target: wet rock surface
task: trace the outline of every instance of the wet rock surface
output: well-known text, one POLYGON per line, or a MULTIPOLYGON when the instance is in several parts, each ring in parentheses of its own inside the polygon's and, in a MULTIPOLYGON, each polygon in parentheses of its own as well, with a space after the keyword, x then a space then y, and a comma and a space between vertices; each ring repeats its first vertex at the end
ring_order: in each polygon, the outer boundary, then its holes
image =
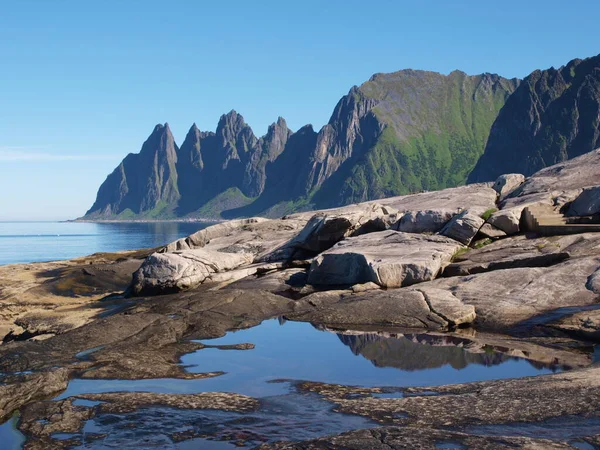
POLYGON ((343 434, 314 440, 295 443, 282 442, 274 444, 257 447, 262 450, 275 449, 280 450, 323 449, 340 448, 353 450, 358 449, 374 449, 378 450, 450 448, 468 448, 489 449, 506 448, 549 449, 573 449, 570 445, 545 439, 537 439, 525 437, 497 437, 479 436, 456 432, 419 427, 394 427, 389 426, 349 432, 343 434))
POLYGON ((447 428, 460 429, 469 425, 485 423, 502 424, 540 422, 575 415, 583 419, 598 417, 598 368, 590 368, 566 373, 539 377, 474 383, 437 387, 409 388, 402 391, 404 395, 393 398, 381 398, 377 396, 379 391, 355 387, 308 382, 302 382, 297 385, 298 389, 318 393, 337 405, 337 409, 341 412, 363 415, 383 424, 390 424, 431 428, 447 428))

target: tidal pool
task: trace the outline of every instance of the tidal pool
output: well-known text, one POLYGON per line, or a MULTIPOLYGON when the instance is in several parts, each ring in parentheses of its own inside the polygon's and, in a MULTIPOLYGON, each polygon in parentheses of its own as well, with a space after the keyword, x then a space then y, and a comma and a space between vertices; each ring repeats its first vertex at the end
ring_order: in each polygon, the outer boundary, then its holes
POLYGON ((0 425, 0 448, 8 450, 14 450, 21 449, 26 439, 25 438, 22 433, 20 433, 16 427, 17 425, 17 417, 16 415, 4 423, 0 425))
MULTIPOLYGON (((170 393, 227 392, 248 395, 259 399, 260 405, 256 411, 241 413, 212 410, 184 410, 150 405, 128 414, 100 414, 87 422, 81 433, 55 437, 61 438, 78 437, 84 448, 134 448, 149 446, 164 448, 227 448, 234 445, 249 446, 281 440, 297 441, 362 428, 374 427, 378 425, 363 417, 333 412, 333 404, 315 394, 297 390, 294 384, 280 380, 302 380, 368 387, 393 387, 428 386, 548 374, 565 368, 555 362, 546 364, 516 356, 510 348, 500 348, 478 344, 466 337, 437 334, 410 334, 344 331, 340 332, 314 327, 310 324, 275 319, 265 321, 257 327, 228 333, 222 338, 199 341, 210 347, 182 356, 181 363, 185 370, 194 373, 222 371, 226 374, 211 378, 191 380, 171 379, 147 380, 71 380, 67 390, 56 399, 88 393, 127 391, 170 393), (217 347, 243 343, 255 344, 253 349, 243 350, 221 349, 217 347)), ((377 397, 401 397, 402 391, 373 395, 377 397)))

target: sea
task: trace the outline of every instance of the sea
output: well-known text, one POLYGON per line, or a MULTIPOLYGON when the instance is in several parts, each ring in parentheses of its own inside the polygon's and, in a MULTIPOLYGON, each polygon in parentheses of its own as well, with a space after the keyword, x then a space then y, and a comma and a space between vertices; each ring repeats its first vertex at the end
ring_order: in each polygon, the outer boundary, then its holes
POLYGON ((92 254, 98 252, 110 252, 157 247, 189 235, 212 224, 208 222, 162 222, 100 223, 78 222, 0 222, 0 265, 63 260, 92 254))

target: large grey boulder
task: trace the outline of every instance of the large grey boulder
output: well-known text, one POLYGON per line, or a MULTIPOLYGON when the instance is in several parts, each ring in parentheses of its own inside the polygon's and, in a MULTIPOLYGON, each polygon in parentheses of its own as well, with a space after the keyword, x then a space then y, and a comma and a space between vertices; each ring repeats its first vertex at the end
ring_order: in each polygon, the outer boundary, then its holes
POLYGON ((345 237, 389 229, 391 225, 396 219, 397 211, 392 208, 376 204, 366 204, 342 208, 328 212, 315 214, 301 231, 285 246, 315 253, 319 253, 330 248, 345 237))
POLYGON ((512 173, 502 175, 497 178, 492 187, 499 195, 501 198, 512 192, 523 184, 525 180, 525 176, 521 174, 512 173))
POLYGON ((485 237, 493 239, 495 239, 507 236, 506 232, 505 232, 489 223, 485 222, 479 230, 479 233, 485 237))
POLYGON ((197 249, 203 248, 208 250, 231 253, 250 253, 254 255, 254 262, 267 262, 282 261, 291 257, 293 249, 285 246, 307 223, 308 217, 297 216, 299 217, 269 220, 261 218, 240 219, 214 225, 199 231, 185 238, 180 239, 160 249, 158 253, 169 253, 175 251, 197 249))
POLYGON ((345 239, 313 260, 309 273, 308 284, 321 285, 351 285, 372 281, 383 287, 395 287, 406 286, 433 279, 451 259, 453 254, 463 246, 450 238, 434 235, 424 235, 391 231, 383 231, 345 239))
POLYGON ((506 209, 493 213, 487 221, 489 224, 505 233, 505 235, 513 235, 519 233, 520 229, 520 223, 522 212, 525 207, 519 207, 513 208, 506 209))
POLYGON ((439 231, 451 219, 457 214, 458 210, 440 209, 433 210, 426 210, 410 211, 402 215, 402 217, 391 227, 395 230, 410 233, 434 233, 439 231))
POLYGON ((135 295, 149 295, 170 293, 188 289, 198 286, 213 274, 229 271, 252 262, 254 255, 247 253, 227 253, 202 249, 195 249, 169 253, 155 253, 149 256, 134 274, 131 286, 131 292, 135 295))
POLYGON ((452 218, 444 227, 440 232, 441 235, 449 237, 465 245, 469 245, 472 240, 478 232, 485 222, 485 221, 481 216, 482 212, 479 210, 466 210, 452 218))
POLYGON ((551 192, 541 192, 513 198, 508 198, 501 202, 501 209, 491 215, 487 222, 497 228, 503 231, 508 235, 513 235, 521 232, 521 220, 524 209, 528 207, 553 206, 554 202, 553 197, 551 192))
POLYGON ((422 328, 438 330, 447 329, 458 325, 471 323, 475 318, 474 308, 464 303, 447 291, 431 289, 426 291, 410 288, 381 290, 352 294, 348 291, 334 291, 318 292, 310 295, 297 302, 292 313, 286 316, 294 320, 330 325, 383 325, 410 328, 422 328))
POLYGON ((566 213, 567 216, 587 216, 600 213, 600 186, 595 186, 593 187, 584 189, 581 193, 570 205, 566 213))

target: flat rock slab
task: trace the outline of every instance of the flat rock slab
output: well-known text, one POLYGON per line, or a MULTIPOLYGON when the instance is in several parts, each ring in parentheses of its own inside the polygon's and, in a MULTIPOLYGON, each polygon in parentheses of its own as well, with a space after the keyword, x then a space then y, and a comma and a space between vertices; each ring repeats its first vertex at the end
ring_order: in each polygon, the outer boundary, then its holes
POLYGON ((442 386, 406 388, 404 398, 380 398, 365 396, 356 398, 340 396, 335 384, 320 386, 316 383, 306 383, 310 391, 320 393, 338 405, 338 410, 345 413, 358 414, 383 422, 406 426, 432 427, 460 427, 475 424, 509 424, 517 422, 541 422, 549 419, 580 415, 580 421, 587 417, 595 417, 600 403, 600 369, 596 367, 550 375, 442 386))
POLYGON ((598 180, 600 180, 600 148, 580 156, 546 168, 539 171, 527 179, 523 185, 514 192, 511 196, 525 196, 533 193, 559 191, 574 191, 598 185, 598 180))
POLYGON ((447 277, 468 275, 496 270, 524 267, 544 267, 559 263, 569 257, 569 253, 562 248, 558 240, 553 240, 546 238, 529 239, 524 236, 517 236, 494 242, 479 249, 473 249, 455 258, 453 262, 445 268, 442 275, 447 277))
POLYGON ((306 269, 298 268, 290 268, 288 269, 280 270, 260 276, 252 277, 248 277, 230 284, 225 289, 261 290, 280 295, 295 297, 305 285, 307 278, 306 269))
POLYGON ((473 305, 476 309, 478 330, 505 330, 513 328, 523 322, 540 318, 558 308, 588 305, 597 303, 598 295, 587 287, 588 278, 600 268, 600 258, 593 256, 570 258, 553 266, 541 268, 519 268, 499 270, 472 275, 438 279, 424 284, 422 288, 434 287, 448 290, 467 304, 473 305))
POLYGON ((469 208, 483 208, 484 211, 488 209, 496 206, 497 192, 487 183, 479 183, 436 191, 426 192, 402 196, 386 198, 378 201, 381 204, 390 206, 401 212, 433 210, 452 210, 457 212, 469 208))
POLYGON ((451 326, 457 326, 472 323, 476 317, 475 308, 471 305, 467 305, 450 292, 445 290, 431 288, 417 289, 424 297, 431 311, 443 318, 451 326))
POLYGON ((425 291, 409 288, 372 291, 352 295, 349 291, 332 291, 318 292, 305 297, 295 305, 294 312, 288 315, 289 319, 327 325, 379 325, 394 326, 404 328, 416 328, 438 330, 448 329, 454 326, 472 322, 475 318, 475 311, 473 307, 464 303, 447 291, 432 289, 425 291))
POLYGON ((320 285, 352 285, 360 283, 373 282, 383 287, 391 288, 410 285, 434 279, 445 265, 450 262, 453 254, 463 246, 457 242, 444 236, 432 236, 392 231, 383 231, 345 239, 327 251, 316 257, 311 266, 308 279, 309 284, 320 285))

